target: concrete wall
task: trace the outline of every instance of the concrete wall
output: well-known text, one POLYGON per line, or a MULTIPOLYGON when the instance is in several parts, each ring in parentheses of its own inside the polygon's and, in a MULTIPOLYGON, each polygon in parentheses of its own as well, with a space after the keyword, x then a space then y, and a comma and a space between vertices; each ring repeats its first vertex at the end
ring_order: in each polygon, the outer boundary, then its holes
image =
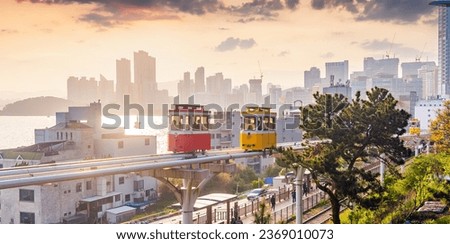
POLYGON ((96 158, 113 157, 117 157, 130 156, 141 155, 156 154, 156 136, 132 136, 115 139, 95 139, 96 158), (123 142, 123 148, 119 148, 119 142, 123 142), (145 145, 145 141, 147 138, 149 141, 149 145, 145 145))

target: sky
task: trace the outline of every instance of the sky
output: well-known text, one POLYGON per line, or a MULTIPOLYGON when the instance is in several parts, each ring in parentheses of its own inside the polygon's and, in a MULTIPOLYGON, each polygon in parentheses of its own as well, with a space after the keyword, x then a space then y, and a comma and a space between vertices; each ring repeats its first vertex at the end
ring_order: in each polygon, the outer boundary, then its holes
POLYGON ((363 57, 373 57, 380 59, 387 55, 398 57, 401 62, 411 62, 420 57, 422 61, 437 61, 437 10, 428 4, 427 0, 230 0, 9 0, 0 0, 0 99, 9 91, 18 94, 52 93, 66 98, 66 83, 69 76, 82 76, 99 78, 100 74, 111 80, 116 80, 115 60, 122 58, 133 60, 133 51, 144 50, 156 59, 156 72, 157 82, 181 80, 184 72, 191 71, 191 78, 197 67, 203 66, 207 77, 221 71, 225 78, 231 78, 234 85, 240 85, 262 74, 264 83, 272 82, 286 88, 303 85, 303 72, 314 66, 320 68, 323 77, 325 73, 325 62, 349 60, 350 72, 363 70, 363 57))

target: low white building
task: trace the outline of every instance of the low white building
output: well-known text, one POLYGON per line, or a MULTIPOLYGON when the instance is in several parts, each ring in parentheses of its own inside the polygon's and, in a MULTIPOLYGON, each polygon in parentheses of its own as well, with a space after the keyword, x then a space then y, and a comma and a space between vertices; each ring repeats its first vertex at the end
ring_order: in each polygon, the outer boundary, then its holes
POLYGON ((441 99, 439 100, 421 100, 416 104, 415 109, 415 118, 419 119, 421 132, 425 132, 429 131, 429 128, 432 120, 436 119, 438 113, 443 109, 444 109, 444 101, 446 100, 441 99))
MULTIPOLYGON (((125 174, 106 176, 59 182, 44 185, 5 189, 0 191, 0 223, 37 223, 41 224, 50 223, 107 223, 106 212, 109 209, 127 205, 138 210, 146 207, 157 198, 157 179, 133 173, 125 174)), ((123 134, 123 129, 107 130, 101 128, 100 103, 94 103, 89 107, 70 107, 68 113, 58 113, 56 125, 50 128, 35 130, 35 144, 30 146, 0 151, 0 165, 5 168, 10 167, 53 163, 70 160, 77 160, 156 154, 156 136, 131 136, 123 134)))
POLYGON ((130 220, 136 213, 136 209, 132 207, 124 206, 121 207, 110 209, 106 211, 107 217, 107 222, 111 224, 114 224, 124 222, 130 220))

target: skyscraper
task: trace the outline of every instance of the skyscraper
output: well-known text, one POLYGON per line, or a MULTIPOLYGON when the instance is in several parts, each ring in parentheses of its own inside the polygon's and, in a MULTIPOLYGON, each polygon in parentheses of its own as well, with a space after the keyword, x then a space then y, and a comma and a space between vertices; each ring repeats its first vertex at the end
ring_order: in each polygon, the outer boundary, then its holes
POLYGON ((154 57, 149 56, 147 52, 143 51, 134 52, 134 80, 136 88, 137 96, 137 100, 139 104, 153 103, 155 102, 153 98, 154 98, 153 93, 157 90, 156 79, 156 61, 154 57))
POLYGON ((318 85, 319 85, 321 80, 320 75, 320 70, 316 67, 311 67, 309 71, 304 71, 304 86, 307 90, 308 89, 312 90, 313 86, 318 85))
POLYGON ((195 92, 198 93, 205 92, 205 71, 204 67, 198 67, 195 73, 195 92))
POLYGON ((335 77, 332 79, 334 80, 334 84, 345 84, 348 79, 349 75, 349 64, 348 60, 344 60, 346 61, 338 62, 329 62, 325 64, 326 68, 326 77, 325 77, 327 81, 331 82, 331 77, 335 77))
POLYGON ((441 85, 440 87, 441 92, 440 93, 441 95, 450 94, 450 59, 450 24, 450 16, 449 11, 450 5, 450 1, 446 0, 446 1, 441 0, 431 2, 430 5, 438 6, 439 15, 438 24, 438 61, 440 68, 439 72, 440 72, 439 76, 441 85))
POLYGON ((377 60, 372 57, 368 57, 364 58, 364 71, 365 75, 371 78, 380 77, 389 77, 398 78, 398 73, 399 59, 397 58, 389 58, 377 60))
POLYGON ((122 103, 124 100, 124 95, 131 95, 132 88, 131 79, 131 71, 130 60, 123 58, 119 60, 116 60, 116 96, 117 102, 122 103))
POLYGON ((249 87, 249 95, 253 96, 250 102, 255 102, 253 103, 260 104, 262 101, 262 79, 250 79, 249 82, 250 86, 249 87))

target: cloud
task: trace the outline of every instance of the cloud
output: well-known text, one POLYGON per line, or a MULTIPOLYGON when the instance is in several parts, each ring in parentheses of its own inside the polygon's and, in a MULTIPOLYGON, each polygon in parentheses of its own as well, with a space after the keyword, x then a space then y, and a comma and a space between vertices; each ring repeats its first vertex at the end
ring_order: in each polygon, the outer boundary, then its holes
POLYGON ((231 51, 239 47, 239 48, 244 49, 249 49, 256 45, 256 43, 254 39, 253 38, 247 39, 243 39, 231 37, 230 37, 226 39, 227 40, 221 42, 215 49, 216 51, 221 52, 231 51))
POLYGON ((330 52, 328 52, 326 53, 321 55, 320 57, 323 58, 328 59, 326 58, 331 58, 335 56, 334 53, 330 52))
MULTIPOLYGON (((180 18, 180 14, 202 15, 210 13, 230 14, 237 22, 246 23, 256 21, 267 21, 276 20, 280 15, 282 11, 289 10, 295 11, 300 6, 300 0, 246 0, 242 3, 238 4, 225 4, 226 0, 15 0, 18 2, 29 2, 33 3, 66 5, 73 4, 90 4, 96 8, 80 16, 79 20, 105 27, 111 27, 133 21, 141 20, 174 19, 180 18)), ((410 23, 421 20, 425 23, 431 22, 427 19, 436 8, 428 5, 429 1, 423 0, 311 0, 311 4, 312 8, 317 10, 328 9, 334 9, 347 11, 353 14, 354 18, 359 21, 373 20, 385 22, 410 23)))
POLYGON ((328 8, 329 9, 342 9, 354 14, 356 20, 374 20, 384 22, 390 22, 407 23, 416 22, 421 19, 421 18, 430 14, 434 11, 435 7, 428 5, 429 1, 419 0, 312 0, 311 5, 314 9, 319 10, 328 8))
POLYGON ((299 3, 299 0, 287 0, 285 1, 287 8, 294 10, 295 9, 296 9, 299 3))
POLYGON ((233 15, 241 17, 237 22, 245 23, 255 21, 260 21, 273 20, 279 16, 279 12, 286 9, 295 10, 299 4, 299 0, 283 0, 285 1, 277 0, 254 0, 243 3, 239 5, 226 6, 225 10, 233 15))
POLYGON ((127 22, 141 20, 173 19, 177 19, 180 13, 185 13, 193 15, 202 15, 215 12, 223 8, 223 3, 219 0, 191 0, 187 1, 181 0, 38 0, 17 0, 17 2, 25 2, 66 5, 71 4, 92 4, 96 6, 91 12, 81 15, 78 20, 104 27, 110 27, 123 24, 127 22))
POLYGON ((413 56, 418 54, 422 52, 418 50, 419 49, 404 46, 403 44, 395 43, 393 43, 387 39, 380 40, 377 39, 373 40, 368 40, 361 43, 354 43, 365 49, 371 51, 375 51, 384 52, 382 53, 390 52, 394 54, 399 54, 407 56, 413 56))
POLYGON ((129 21, 142 20, 150 20, 166 18, 172 19, 179 18, 179 13, 185 13, 193 15, 201 15, 219 12, 229 14, 242 19, 243 23, 254 21, 271 20, 279 16, 279 12, 286 9, 295 10, 299 4, 300 0, 248 0, 240 4, 226 5, 223 0, 15 0, 18 2, 27 2, 53 5, 52 4, 66 5, 71 4, 91 4, 96 8, 88 13, 82 15, 79 20, 105 27, 110 27, 122 24, 129 21))
POLYGON ((14 34, 18 33, 18 30, 14 29, 0 29, 0 34, 14 34))
POLYGON ((278 56, 276 57, 284 57, 290 54, 290 52, 285 50, 286 51, 282 51, 276 55, 278 56))

